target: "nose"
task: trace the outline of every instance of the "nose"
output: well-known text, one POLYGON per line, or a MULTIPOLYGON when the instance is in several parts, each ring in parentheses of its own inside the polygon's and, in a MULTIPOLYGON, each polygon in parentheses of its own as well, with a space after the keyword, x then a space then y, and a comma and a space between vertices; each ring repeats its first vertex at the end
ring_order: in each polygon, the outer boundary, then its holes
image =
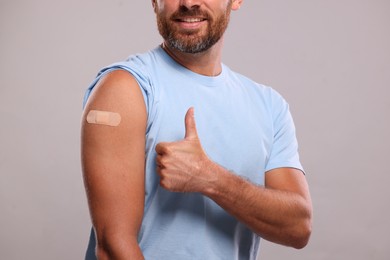
POLYGON ((185 7, 187 9, 199 8, 201 4, 201 0, 180 0, 180 5, 182 8, 185 7))

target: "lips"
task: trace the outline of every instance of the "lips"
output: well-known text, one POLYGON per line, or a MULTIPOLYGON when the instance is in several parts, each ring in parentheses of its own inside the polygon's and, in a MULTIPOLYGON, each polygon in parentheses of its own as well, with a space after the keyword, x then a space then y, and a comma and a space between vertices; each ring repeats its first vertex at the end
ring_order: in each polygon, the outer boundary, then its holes
POLYGON ((179 22, 192 23, 202 22, 203 21, 207 19, 201 18, 195 18, 191 17, 187 17, 185 18, 180 18, 174 19, 179 22))

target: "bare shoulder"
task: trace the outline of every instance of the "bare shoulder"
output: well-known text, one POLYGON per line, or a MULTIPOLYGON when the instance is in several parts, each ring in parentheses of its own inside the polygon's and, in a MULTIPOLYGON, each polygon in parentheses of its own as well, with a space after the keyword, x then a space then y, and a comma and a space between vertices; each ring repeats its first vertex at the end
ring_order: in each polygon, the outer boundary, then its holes
POLYGON ((115 70, 102 77, 98 82, 90 96, 84 110, 82 121, 82 126, 88 129, 83 130, 95 131, 93 129, 101 133, 106 131, 109 135, 122 132, 120 130, 128 132, 129 128, 141 132, 145 132, 141 129, 146 127, 146 108, 142 93, 137 81, 129 72, 122 70, 115 70), (97 127, 93 125, 87 124, 87 117, 91 110, 101 111, 105 112, 114 113, 120 118, 120 124, 114 129, 117 130, 112 132, 113 128, 97 127))
POLYGON ((115 108, 124 109, 120 106, 127 106, 129 101, 137 101, 137 99, 142 98, 142 94, 140 90, 137 82, 133 76, 129 72, 122 70, 115 70, 102 77, 98 82, 95 87, 87 103, 86 107, 95 106, 101 106, 102 109, 106 109, 115 108))

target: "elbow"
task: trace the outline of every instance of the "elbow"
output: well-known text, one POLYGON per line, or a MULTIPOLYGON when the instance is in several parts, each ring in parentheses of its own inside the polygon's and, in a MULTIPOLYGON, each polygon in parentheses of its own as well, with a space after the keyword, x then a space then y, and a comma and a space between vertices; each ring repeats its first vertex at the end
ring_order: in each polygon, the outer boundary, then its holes
POLYGON ((296 249, 302 249, 306 247, 309 242, 311 236, 312 230, 312 222, 313 214, 311 205, 308 205, 303 212, 301 216, 300 220, 297 220, 295 227, 293 230, 292 235, 292 242, 291 246, 296 249))
POLYGON ((292 245, 293 248, 298 249, 302 249, 306 247, 309 241, 310 235, 309 233, 308 235, 300 237, 299 239, 296 239, 292 245))
POLYGON ((121 247, 115 240, 110 237, 100 235, 97 239, 96 252, 97 259, 103 259, 101 260, 108 259, 112 259, 118 255, 120 255, 119 249, 121 249, 121 247))
POLYGON ((307 246, 308 243, 312 232, 312 227, 311 220, 307 220, 303 222, 305 223, 301 223, 294 233, 293 237, 292 237, 290 246, 291 246, 296 249, 302 249, 307 246))
POLYGON ((285 226, 281 225, 277 228, 277 232, 270 236, 265 233, 262 233, 262 238, 275 243, 285 246, 297 249, 302 249, 306 247, 309 241, 312 231, 311 219, 306 219, 300 221, 294 225, 285 226))
POLYGON ((127 235, 129 234, 124 234, 119 231, 113 232, 109 232, 108 233, 106 229, 105 232, 97 232, 97 238, 96 253, 97 259, 143 259, 141 251, 138 244, 135 236, 127 235))
POLYGON ((102 245, 97 245, 96 247, 96 251, 95 251, 97 259, 105 260, 108 259, 112 258, 109 250, 107 250, 109 249, 101 246, 102 245))

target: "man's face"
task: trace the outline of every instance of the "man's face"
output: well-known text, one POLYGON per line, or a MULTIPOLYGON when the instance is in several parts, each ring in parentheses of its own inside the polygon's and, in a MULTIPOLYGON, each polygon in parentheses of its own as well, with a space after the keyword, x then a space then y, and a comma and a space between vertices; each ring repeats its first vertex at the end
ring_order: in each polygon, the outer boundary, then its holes
POLYGON ((170 47, 186 53, 197 53, 205 51, 215 44, 221 38, 225 31, 229 22, 232 0, 198 0, 199 4, 179 4, 186 1, 168 0, 156 0, 155 5, 155 10, 157 18, 158 29, 165 41, 170 47))

